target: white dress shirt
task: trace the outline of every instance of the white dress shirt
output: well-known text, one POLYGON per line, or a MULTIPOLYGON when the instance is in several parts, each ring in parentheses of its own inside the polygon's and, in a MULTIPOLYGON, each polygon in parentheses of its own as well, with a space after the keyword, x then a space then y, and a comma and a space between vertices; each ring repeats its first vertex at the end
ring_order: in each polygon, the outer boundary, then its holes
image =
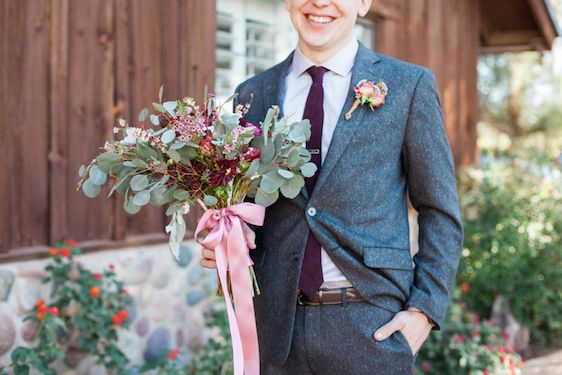
MULTIPOLYGON (((328 69, 323 78, 324 99, 323 103, 324 115, 321 152, 321 160, 324 162, 336 125, 341 113, 348 94, 351 81, 351 73, 358 47, 358 41, 353 38, 348 44, 337 53, 321 64, 316 64, 303 55, 299 48, 295 50, 292 63, 286 78, 286 93, 283 105, 283 112, 290 122, 302 120, 307 97, 312 83, 312 78, 306 71, 310 66, 321 65, 328 69)), ((321 288, 337 288, 351 285, 332 261, 326 251, 321 248, 322 267, 324 282, 321 288)))

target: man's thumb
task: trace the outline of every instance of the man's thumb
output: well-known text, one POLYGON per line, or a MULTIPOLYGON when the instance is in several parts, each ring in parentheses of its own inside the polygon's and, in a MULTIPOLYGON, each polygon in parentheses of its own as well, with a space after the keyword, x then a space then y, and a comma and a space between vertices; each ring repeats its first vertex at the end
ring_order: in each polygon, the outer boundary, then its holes
POLYGON ((380 341, 387 339, 390 336, 396 331, 400 329, 402 325, 398 318, 395 316, 392 320, 387 323, 379 328, 379 329, 375 331, 374 336, 375 340, 380 341))

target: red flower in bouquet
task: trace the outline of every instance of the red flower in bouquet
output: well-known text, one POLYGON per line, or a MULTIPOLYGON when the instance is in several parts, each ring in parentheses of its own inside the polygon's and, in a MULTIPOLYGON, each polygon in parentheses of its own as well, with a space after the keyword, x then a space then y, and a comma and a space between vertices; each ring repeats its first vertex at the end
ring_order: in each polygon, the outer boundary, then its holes
POLYGON ((217 169, 213 170, 209 172, 209 183, 211 187, 226 186, 238 173, 237 167, 239 162, 238 159, 230 160, 225 159, 216 161, 217 169))

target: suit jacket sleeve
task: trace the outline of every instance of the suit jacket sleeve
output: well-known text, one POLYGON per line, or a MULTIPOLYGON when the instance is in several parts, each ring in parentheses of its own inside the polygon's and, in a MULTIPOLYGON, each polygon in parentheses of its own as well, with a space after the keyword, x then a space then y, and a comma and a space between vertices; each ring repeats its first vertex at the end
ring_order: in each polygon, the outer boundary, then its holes
POLYGON ((414 92, 402 152, 402 160, 407 176, 410 199, 414 207, 418 211, 419 235, 419 252, 414 256, 415 269, 414 282, 407 305, 416 307, 426 314, 436 325, 437 330, 443 322, 449 301, 449 294, 457 270, 463 239, 463 232, 460 216, 460 209, 456 185, 453 158, 444 127, 443 116, 433 74, 425 69, 421 75, 414 92))

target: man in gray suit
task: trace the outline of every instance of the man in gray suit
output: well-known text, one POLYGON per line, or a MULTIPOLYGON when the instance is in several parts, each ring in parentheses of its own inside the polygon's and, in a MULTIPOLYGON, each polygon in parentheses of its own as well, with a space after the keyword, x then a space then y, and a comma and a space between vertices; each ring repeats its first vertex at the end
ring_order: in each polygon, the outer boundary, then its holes
MULTIPOLYGON (((352 36, 357 17, 367 15, 372 0, 285 0, 299 38, 298 47, 285 61, 241 84, 237 90, 237 103, 252 103, 246 120, 259 124, 270 106, 279 105, 283 114, 293 120, 310 119, 313 134, 307 145, 318 168, 317 176, 307 180, 307 187, 293 200, 281 198, 267 210, 264 226, 256 229, 256 248, 251 253, 261 293, 255 300, 262 370, 265 374, 412 374, 415 356, 432 329, 440 329, 447 308, 450 289, 457 269, 463 236, 452 160, 433 74, 427 69, 380 55, 366 48, 352 36), (358 107, 347 121, 344 115, 354 103, 353 86, 362 80, 386 83, 388 90, 384 104, 373 111, 365 106, 358 107), (413 259, 410 254, 407 195, 419 213, 419 251, 413 259)), ((202 266, 215 267, 213 251, 203 249, 202 266)))

